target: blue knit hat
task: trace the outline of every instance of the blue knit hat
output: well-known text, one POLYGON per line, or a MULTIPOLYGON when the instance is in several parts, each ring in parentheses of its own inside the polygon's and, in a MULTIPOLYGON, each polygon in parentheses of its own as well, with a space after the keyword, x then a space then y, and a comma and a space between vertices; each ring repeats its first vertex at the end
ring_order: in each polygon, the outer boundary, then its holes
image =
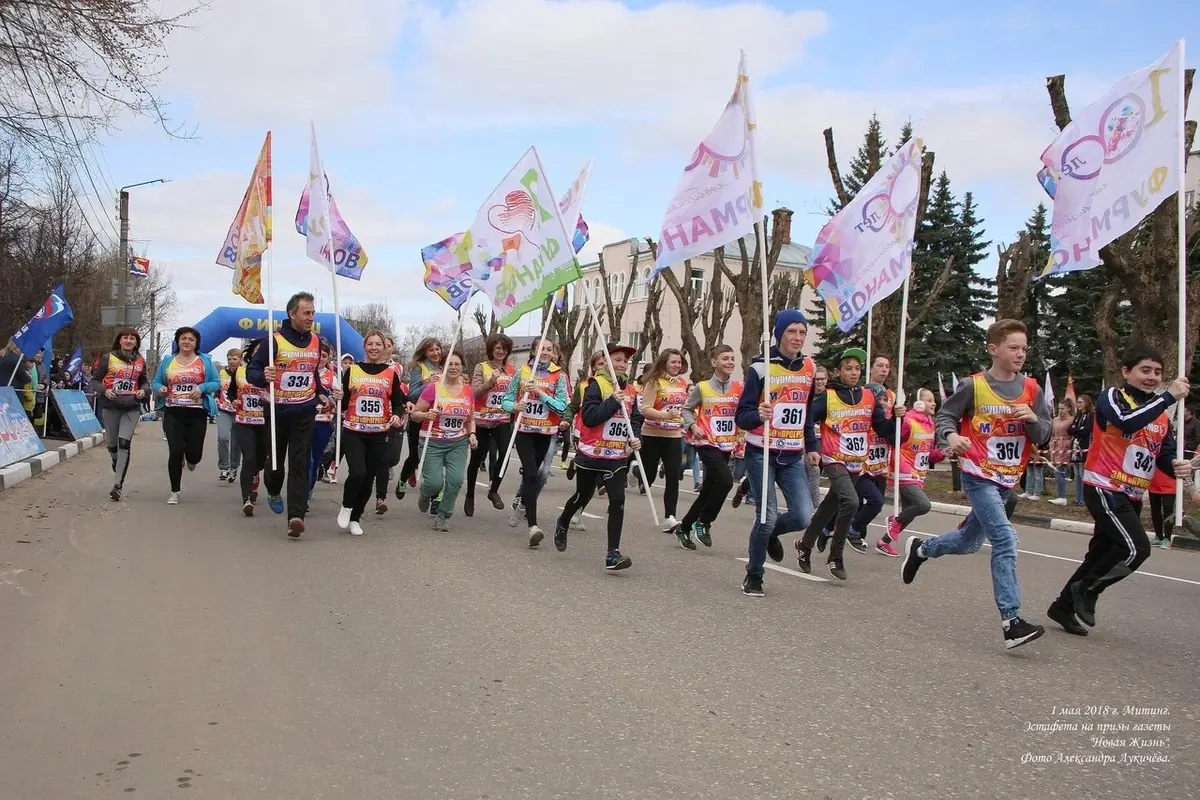
POLYGON ((784 331, 789 327, 797 323, 802 323, 807 330, 808 325, 808 321, 803 313, 797 309, 784 309, 777 312, 774 318, 774 340, 778 343, 784 331))

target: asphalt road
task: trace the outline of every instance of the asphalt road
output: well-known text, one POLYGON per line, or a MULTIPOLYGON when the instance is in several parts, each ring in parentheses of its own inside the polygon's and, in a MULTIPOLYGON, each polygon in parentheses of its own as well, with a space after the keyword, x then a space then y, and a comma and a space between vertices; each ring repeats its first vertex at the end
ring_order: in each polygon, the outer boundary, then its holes
MULTIPOLYGON (((591 518, 562 555, 547 541, 537 552, 485 502, 472 520, 455 516, 450 534, 435 534, 410 497, 353 539, 334 528, 338 489, 321 484, 305 538, 293 542, 261 502, 256 518, 242 518, 234 489, 215 481, 215 429, 210 429, 206 463, 185 477, 182 505, 166 506, 165 447, 153 425, 139 430, 124 503, 108 501, 111 475, 104 450, 93 450, 0 495, 0 720, 0 798, 202 797, 207 798, 802 798, 1199 797, 1196 607, 1200 598, 1200 555, 1155 550, 1143 572, 1104 594, 1092 636, 1075 639, 1053 626, 1042 640, 1009 653, 1003 649, 985 553, 929 563, 911 588, 900 584, 898 560, 847 551, 848 583, 799 576, 793 554, 767 577, 765 599, 739 593, 751 509, 728 509, 714 530, 715 547, 688 553, 650 525, 644 497, 629 496, 625 546, 634 568, 615 574, 603 571, 603 519, 591 518)), ((1027 616, 1037 622, 1087 544, 1079 534, 1022 528, 1019 568, 1027 616)), ((543 495, 544 528, 569 494, 560 472, 543 495)), ((931 514, 914 527, 931 533, 951 527, 955 519, 931 514)))

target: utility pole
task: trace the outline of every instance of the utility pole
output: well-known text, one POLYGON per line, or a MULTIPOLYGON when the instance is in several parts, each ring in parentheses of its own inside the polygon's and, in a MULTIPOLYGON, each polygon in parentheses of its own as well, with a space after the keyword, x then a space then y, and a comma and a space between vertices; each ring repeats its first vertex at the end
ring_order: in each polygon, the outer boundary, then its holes
POLYGON ((150 293, 150 341, 155 344, 156 348, 152 360, 152 371, 156 373, 160 351, 157 348, 156 313, 156 299, 157 291, 150 293))
POLYGON ((119 192, 119 259, 120 259, 117 300, 117 321, 119 327, 125 327, 127 323, 127 317, 129 286, 129 194, 123 187, 119 192))

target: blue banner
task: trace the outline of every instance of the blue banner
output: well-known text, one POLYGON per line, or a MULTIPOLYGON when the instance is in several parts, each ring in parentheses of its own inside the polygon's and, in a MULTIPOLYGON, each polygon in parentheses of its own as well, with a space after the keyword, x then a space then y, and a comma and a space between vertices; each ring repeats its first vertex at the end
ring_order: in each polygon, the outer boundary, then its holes
POLYGON ((95 415, 90 402, 83 391, 75 389, 52 389, 51 393, 62 417, 73 439, 78 440, 89 436, 102 430, 102 426, 95 415))
POLYGON ((0 468, 4 467, 45 451, 45 447, 28 418, 16 390, 11 387, 0 387, 0 468))
MULTIPOLYGON (((201 351, 212 353, 227 339, 252 339, 265 337, 268 327, 268 317, 266 308, 220 307, 192 326, 201 333, 201 351)), ((363 337, 342 318, 341 325, 342 353, 350 353, 358 360, 364 360, 363 337)), ((316 313, 314 319, 313 332, 334 346, 336 337, 336 316, 330 313, 316 313)), ((274 315, 274 324, 276 331, 288 317, 284 310, 275 310, 274 315)), ((173 343, 169 351, 174 351, 173 343)))
MULTIPOLYGON (((72 309, 65 299, 63 284, 58 284, 35 315, 12 337, 12 341, 26 356, 31 358, 51 341, 56 333, 74 320, 72 309)), ((46 363, 51 359, 47 352, 46 363)))

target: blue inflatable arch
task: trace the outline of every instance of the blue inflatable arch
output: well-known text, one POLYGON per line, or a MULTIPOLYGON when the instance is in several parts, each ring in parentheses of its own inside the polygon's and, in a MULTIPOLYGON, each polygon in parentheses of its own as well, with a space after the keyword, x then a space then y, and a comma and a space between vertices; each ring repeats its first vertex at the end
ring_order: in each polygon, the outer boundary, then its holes
MULTIPOLYGON (((212 352, 228 339, 259 338, 265 336, 268 329, 268 314, 266 309, 222 307, 214 309, 207 317, 191 326, 200 332, 202 348, 205 352, 212 352)), ((345 320, 341 319, 341 340, 343 354, 350 353, 357 360, 365 360, 362 335, 352 328, 345 320)), ((335 315, 330 313, 316 313, 314 323, 314 332, 328 341, 331 345, 335 345, 335 315)), ((284 311, 277 310, 273 312, 275 329, 288 317, 284 311)))

